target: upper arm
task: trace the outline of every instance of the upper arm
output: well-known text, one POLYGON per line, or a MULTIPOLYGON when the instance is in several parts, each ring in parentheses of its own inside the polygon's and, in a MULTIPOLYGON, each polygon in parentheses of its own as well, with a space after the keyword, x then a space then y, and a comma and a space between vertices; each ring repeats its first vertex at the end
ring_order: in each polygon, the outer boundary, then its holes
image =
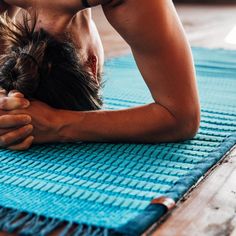
POLYGON ((112 25, 129 44, 141 73, 150 90, 155 101, 176 114, 179 114, 192 109, 199 110, 198 95, 195 78, 195 74, 191 52, 182 27, 171 0, 150 0, 146 1, 140 0, 116 0, 121 3, 114 7, 108 4, 102 7, 107 18, 112 25))

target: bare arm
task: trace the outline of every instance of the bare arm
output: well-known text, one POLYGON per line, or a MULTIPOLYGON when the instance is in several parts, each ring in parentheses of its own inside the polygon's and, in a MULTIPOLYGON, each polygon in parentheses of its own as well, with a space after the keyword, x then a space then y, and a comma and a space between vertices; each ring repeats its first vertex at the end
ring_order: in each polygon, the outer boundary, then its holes
POLYGON ((195 73, 190 49, 181 25, 171 1, 165 0, 161 0, 157 1, 153 0, 146 1, 140 0, 128 0, 124 1, 112 1, 108 4, 104 4, 103 8, 108 20, 130 45, 139 68, 153 96, 155 103, 137 108, 119 111, 84 112, 75 114, 64 112, 65 120, 70 120, 61 130, 66 139, 78 135, 78 139, 94 141, 112 141, 110 140, 149 142, 173 141, 190 138, 195 134, 198 128, 200 114, 198 96, 195 79, 195 73), (112 4, 116 3, 115 8, 112 4))
POLYGON ((130 45, 139 68, 151 92, 156 103, 164 107, 177 118, 183 119, 183 113, 187 116, 192 115, 198 118, 199 108, 198 93, 196 88, 195 73, 191 52, 180 22, 177 16, 173 5, 170 0, 158 0, 160 1, 150 0, 147 2, 140 0, 127 0, 124 4, 113 10, 108 7, 104 7, 104 11, 109 21, 130 45))
MULTIPOLYGON (((103 5, 104 12, 108 20, 130 45, 141 73, 151 92, 155 102, 141 107, 117 111, 104 111, 76 112, 57 110, 52 109, 40 103, 33 102, 29 109, 23 110, 14 110, 13 114, 25 113, 30 115, 33 121, 35 141, 40 142, 63 141, 74 141, 78 140, 87 141, 116 141, 149 142, 176 141, 190 138, 194 136, 198 128, 200 115, 198 95, 196 86, 194 69, 190 49, 175 10, 170 0, 151 0, 147 1, 139 0, 128 0, 118 1, 115 0, 103 5)), ((5 140, 8 140, 8 147, 10 144, 10 138, 5 136, 5 140)))

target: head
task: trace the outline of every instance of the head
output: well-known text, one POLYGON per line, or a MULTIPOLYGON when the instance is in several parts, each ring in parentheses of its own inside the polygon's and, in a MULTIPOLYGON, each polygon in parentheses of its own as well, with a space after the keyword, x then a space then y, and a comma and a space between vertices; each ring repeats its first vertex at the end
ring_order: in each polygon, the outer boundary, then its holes
POLYGON ((0 87, 8 91, 17 90, 22 93, 29 99, 36 99, 46 103, 51 106, 56 108, 72 110, 95 110, 101 108, 102 102, 99 95, 100 87, 86 66, 82 66, 71 40, 62 41, 57 39, 42 29, 36 31, 36 18, 31 20, 24 15, 22 23, 14 23, 6 16, 0 18, 0 45, 3 49, 0 56, 0 87))

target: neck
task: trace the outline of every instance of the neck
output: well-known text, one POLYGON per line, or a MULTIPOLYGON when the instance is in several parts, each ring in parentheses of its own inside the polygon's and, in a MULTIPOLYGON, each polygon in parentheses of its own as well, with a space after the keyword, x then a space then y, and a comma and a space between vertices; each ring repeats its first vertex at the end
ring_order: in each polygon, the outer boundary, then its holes
POLYGON ((82 28, 88 25, 89 20, 91 19, 91 15, 90 10, 86 10, 82 11, 79 12, 75 15, 68 13, 57 12, 49 11, 45 11, 45 9, 41 10, 40 9, 37 13, 38 15, 38 19, 37 23, 36 28, 42 28, 47 31, 51 34, 55 36, 59 35, 63 35, 65 33, 70 33, 74 27, 78 28, 82 28))

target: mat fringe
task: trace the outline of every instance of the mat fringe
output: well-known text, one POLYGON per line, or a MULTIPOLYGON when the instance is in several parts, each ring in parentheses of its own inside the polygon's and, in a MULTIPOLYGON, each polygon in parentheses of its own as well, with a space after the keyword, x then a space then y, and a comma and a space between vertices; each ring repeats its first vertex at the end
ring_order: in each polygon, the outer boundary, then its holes
POLYGON ((51 234, 55 230, 61 228, 60 233, 57 234, 60 236, 103 236, 109 236, 122 235, 112 230, 104 228, 88 225, 71 222, 67 222, 63 220, 55 219, 30 213, 23 212, 18 210, 2 207, 0 205, 0 230, 9 233, 15 233, 21 236, 45 236, 51 234))

